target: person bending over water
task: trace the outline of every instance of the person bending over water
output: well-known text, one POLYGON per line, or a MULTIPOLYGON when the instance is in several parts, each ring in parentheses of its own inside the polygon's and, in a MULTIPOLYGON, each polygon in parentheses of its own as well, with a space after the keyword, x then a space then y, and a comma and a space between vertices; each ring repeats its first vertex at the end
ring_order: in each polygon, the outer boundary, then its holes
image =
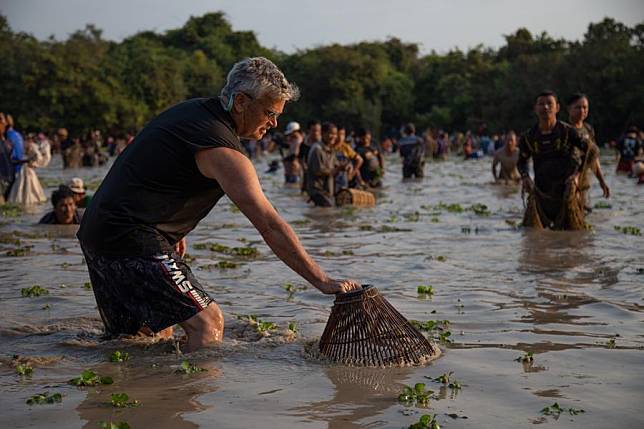
POLYGON ((86 210, 78 235, 88 268, 99 311, 108 335, 128 334, 149 331, 168 337, 174 324, 181 324, 187 335, 186 352, 222 342, 224 319, 220 308, 206 292, 182 258, 185 236, 204 218, 223 195, 227 195, 257 229, 278 257, 323 293, 333 294, 359 288, 354 281, 332 279, 312 260, 289 225, 280 216, 263 193, 254 166, 244 153, 240 138, 259 139, 271 128, 275 128, 286 103, 298 97, 298 90, 271 61, 261 57, 244 59, 233 66, 219 97, 193 99, 177 104, 150 121, 116 160, 86 210))

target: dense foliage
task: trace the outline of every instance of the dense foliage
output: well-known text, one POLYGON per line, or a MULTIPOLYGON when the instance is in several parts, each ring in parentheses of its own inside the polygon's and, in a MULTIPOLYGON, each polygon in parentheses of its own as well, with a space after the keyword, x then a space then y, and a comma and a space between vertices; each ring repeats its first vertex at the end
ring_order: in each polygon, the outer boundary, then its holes
POLYGON ((497 50, 479 46, 466 52, 455 50, 442 54, 419 55, 419 46, 392 38, 384 42, 367 42, 344 46, 335 44, 297 52, 290 55, 261 47, 253 32, 234 31, 221 13, 211 13, 200 17, 193 17, 181 28, 163 33, 141 32, 118 43, 102 39, 101 31, 90 25, 63 41, 52 39, 40 41, 27 34, 12 32, 5 17, 0 16, 0 56, 2 60, 0 84, 0 110, 14 114, 19 129, 36 130, 65 126, 77 134, 93 128, 108 130, 139 128, 155 114, 172 104, 189 97, 217 95, 232 64, 243 57, 263 55, 275 61, 302 90, 302 99, 288 107, 284 120, 296 119, 303 122, 313 118, 335 121, 353 128, 365 125, 378 134, 397 128, 405 121, 415 121, 420 129, 431 126, 452 130, 476 129, 485 122, 490 130, 523 129, 534 120, 531 111, 535 93, 549 87, 564 97, 576 91, 588 93, 591 104, 591 121, 603 140, 618 135, 630 124, 644 124, 644 79, 644 22, 632 28, 609 18, 590 25, 582 41, 574 42, 553 39, 545 33, 534 36, 525 28, 505 36, 506 44, 497 50))

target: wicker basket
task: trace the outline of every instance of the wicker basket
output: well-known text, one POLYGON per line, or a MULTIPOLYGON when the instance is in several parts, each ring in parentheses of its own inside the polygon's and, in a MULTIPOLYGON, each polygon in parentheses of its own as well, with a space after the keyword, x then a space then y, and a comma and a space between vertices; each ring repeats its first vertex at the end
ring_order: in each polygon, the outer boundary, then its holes
POLYGON ((342 189, 337 193, 335 198, 336 206, 341 206, 348 205, 365 207, 374 206, 376 201, 373 193, 356 189, 342 189))
POLYGON ((389 303, 383 298, 375 287, 366 284, 362 289, 338 295, 336 299, 320 342, 320 352, 329 359, 336 362, 352 365, 365 366, 413 365, 425 363, 439 355, 441 350, 431 343, 415 328, 389 303))

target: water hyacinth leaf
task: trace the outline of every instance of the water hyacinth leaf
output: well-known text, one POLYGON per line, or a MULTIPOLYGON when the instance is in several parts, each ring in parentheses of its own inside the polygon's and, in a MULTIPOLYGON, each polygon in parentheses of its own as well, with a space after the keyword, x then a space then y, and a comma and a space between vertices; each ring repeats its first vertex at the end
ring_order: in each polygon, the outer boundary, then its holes
POLYGON ((33 369, 30 365, 26 364, 20 364, 16 366, 16 373, 20 376, 31 376, 33 373, 33 369))
POLYGON ((43 393, 37 394, 27 399, 26 403, 29 405, 38 405, 59 403, 62 402, 62 393, 55 393, 51 395, 47 392, 43 393))

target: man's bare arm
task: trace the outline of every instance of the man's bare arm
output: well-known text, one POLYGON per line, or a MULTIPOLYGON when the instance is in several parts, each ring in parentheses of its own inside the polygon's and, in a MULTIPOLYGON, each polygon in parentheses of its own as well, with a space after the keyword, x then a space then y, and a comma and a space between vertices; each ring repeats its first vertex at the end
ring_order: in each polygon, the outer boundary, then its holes
POLYGON ((359 287, 356 283, 349 281, 339 281, 331 279, 312 259, 304 249, 291 227, 282 219, 263 193, 255 170, 251 162, 242 154, 233 149, 221 147, 199 151, 195 156, 196 163, 201 173, 205 176, 216 180, 228 196, 247 217, 260 233, 268 245, 279 258, 291 268, 324 293, 330 294, 347 291, 359 287))

